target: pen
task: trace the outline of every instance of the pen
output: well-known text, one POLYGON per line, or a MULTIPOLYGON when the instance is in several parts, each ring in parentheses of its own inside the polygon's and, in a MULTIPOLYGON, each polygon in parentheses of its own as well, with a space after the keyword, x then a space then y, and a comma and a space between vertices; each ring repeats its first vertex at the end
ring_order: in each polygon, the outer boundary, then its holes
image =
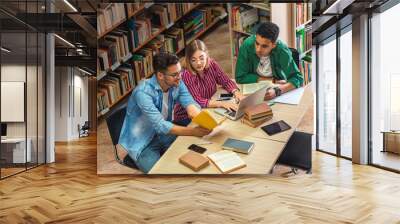
POLYGON ((215 100, 217 101, 227 101, 232 99, 230 98, 222 98, 220 99, 215 100))

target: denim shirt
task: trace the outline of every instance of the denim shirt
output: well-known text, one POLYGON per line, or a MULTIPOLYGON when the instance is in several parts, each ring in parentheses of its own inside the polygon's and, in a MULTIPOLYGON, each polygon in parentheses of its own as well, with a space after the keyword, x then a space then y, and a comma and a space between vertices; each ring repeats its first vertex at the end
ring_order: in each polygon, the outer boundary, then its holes
POLYGON ((178 102, 186 108, 191 104, 195 104, 199 109, 201 107, 195 102, 184 83, 181 80, 178 87, 171 87, 168 91, 168 116, 166 121, 161 113, 163 100, 163 92, 157 80, 156 75, 154 75, 149 79, 147 79, 140 82, 131 95, 128 102, 126 115, 120 136, 119 143, 121 145, 127 150, 132 159, 136 161, 142 151, 151 141, 156 134, 168 134, 173 126, 172 119, 173 109, 176 103, 178 102))

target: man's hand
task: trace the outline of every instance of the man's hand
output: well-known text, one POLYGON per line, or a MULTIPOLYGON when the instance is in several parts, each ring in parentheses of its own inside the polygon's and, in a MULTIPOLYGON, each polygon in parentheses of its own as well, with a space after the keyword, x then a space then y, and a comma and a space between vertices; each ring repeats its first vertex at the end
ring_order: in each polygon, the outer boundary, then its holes
POLYGON ((201 111, 201 109, 199 109, 196 105, 192 104, 190 104, 186 109, 187 112, 189 117, 192 118, 196 117, 201 111))
POLYGON ((257 82, 267 80, 271 81, 274 80, 270 77, 259 76, 258 80, 257 81, 257 82))
POLYGON ((208 129, 200 127, 193 127, 191 133, 192 131, 192 134, 193 136, 202 137, 211 133, 212 131, 208 129))
POLYGON ((285 80, 275 80, 274 82, 275 84, 279 84, 282 85, 287 83, 287 81, 285 80))
POLYGON ((273 88, 269 88, 266 93, 264 99, 265 101, 270 100, 276 97, 275 90, 273 88))

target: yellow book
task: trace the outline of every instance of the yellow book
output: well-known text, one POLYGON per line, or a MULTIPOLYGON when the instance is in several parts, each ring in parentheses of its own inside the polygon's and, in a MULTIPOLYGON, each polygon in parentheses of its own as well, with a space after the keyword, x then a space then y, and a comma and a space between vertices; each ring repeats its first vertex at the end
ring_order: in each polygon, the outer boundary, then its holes
POLYGON ((219 119, 215 116, 214 116, 207 110, 202 110, 192 121, 202 127, 207 129, 212 130, 217 126, 221 124, 224 120, 225 122, 225 118, 221 119, 219 119))

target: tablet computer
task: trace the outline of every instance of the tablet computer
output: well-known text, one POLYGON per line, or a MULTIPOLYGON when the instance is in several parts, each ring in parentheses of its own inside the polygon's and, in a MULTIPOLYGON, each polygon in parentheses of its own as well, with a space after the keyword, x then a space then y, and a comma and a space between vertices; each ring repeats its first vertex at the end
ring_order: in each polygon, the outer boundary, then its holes
POLYGON ((276 122, 275 122, 271 124, 261 127, 261 129, 267 133, 269 135, 273 135, 290 129, 291 128, 285 121, 281 120, 276 122))

